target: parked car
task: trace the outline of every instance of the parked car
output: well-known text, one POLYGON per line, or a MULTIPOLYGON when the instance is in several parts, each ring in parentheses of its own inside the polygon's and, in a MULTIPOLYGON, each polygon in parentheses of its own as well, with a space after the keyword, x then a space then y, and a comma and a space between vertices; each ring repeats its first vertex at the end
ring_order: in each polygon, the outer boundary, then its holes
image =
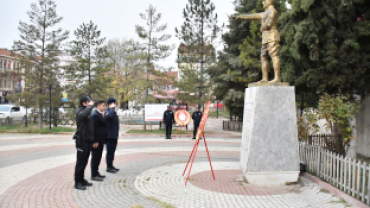
POLYGON ((1 123, 6 123, 4 124, 9 125, 13 123, 18 123, 25 122, 26 116, 26 110, 22 107, 10 104, 6 104, 4 105, 0 105, 0 117, 1 123))

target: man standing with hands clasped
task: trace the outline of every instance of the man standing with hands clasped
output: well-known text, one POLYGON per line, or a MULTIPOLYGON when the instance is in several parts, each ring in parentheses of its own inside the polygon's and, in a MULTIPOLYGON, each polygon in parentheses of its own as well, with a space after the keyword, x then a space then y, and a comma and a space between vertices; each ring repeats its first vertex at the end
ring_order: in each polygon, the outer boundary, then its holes
POLYGON ((92 142, 94 141, 94 130, 93 121, 90 116, 93 108, 94 102, 87 96, 83 96, 80 100, 80 106, 76 112, 76 116, 77 130, 73 138, 76 140, 77 158, 75 169, 75 188, 81 190, 85 190, 87 186, 92 186, 92 183, 89 183, 84 177, 84 172, 87 165, 90 154, 92 142))
POLYGON ((99 173, 99 166, 101 162, 102 154, 108 135, 108 122, 105 118, 105 102, 101 100, 100 100, 95 103, 96 109, 92 114, 92 118, 94 122, 94 142, 92 146, 91 170, 91 179, 94 181, 102 181, 106 177, 99 173))
POLYGON ((115 173, 120 170, 118 169, 113 166, 114 156, 116 150, 118 137, 119 137, 119 119, 115 111, 116 105, 116 100, 113 98, 109 98, 107 104, 108 102, 108 108, 106 112, 106 118, 108 122, 109 126, 108 127, 108 134, 106 146, 107 150, 106 160, 107 166, 107 172, 114 173, 115 173))
POLYGON ((192 116, 194 127, 193 134, 193 138, 192 138, 193 140, 196 139, 197 130, 198 130, 200 123, 200 122, 202 118, 202 112, 200 112, 199 107, 196 107, 196 112, 193 112, 192 116))
POLYGON ((172 130, 172 125, 175 121, 174 120, 174 114, 172 110, 171 111, 171 106, 169 105, 168 104, 167 109, 164 113, 163 117, 163 121, 166 126, 166 139, 173 139, 171 138, 172 130))

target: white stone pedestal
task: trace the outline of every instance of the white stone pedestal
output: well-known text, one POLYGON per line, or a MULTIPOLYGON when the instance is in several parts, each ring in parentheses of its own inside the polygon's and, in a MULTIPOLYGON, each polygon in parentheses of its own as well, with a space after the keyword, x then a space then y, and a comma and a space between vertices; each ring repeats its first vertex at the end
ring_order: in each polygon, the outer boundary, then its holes
POLYGON ((284 184, 288 182, 297 182, 299 174, 299 149, 296 110, 294 87, 282 86, 256 86, 247 88, 245 94, 243 129, 240 161, 243 174, 248 183, 259 185, 271 185, 284 184))

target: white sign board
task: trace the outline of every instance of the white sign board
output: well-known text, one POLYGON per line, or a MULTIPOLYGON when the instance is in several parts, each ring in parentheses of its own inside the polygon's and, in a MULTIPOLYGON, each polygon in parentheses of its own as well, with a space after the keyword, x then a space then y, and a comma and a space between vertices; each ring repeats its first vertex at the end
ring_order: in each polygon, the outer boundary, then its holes
POLYGON ((145 121, 162 121, 163 119, 163 115, 164 113, 167 109, 168 104, 146 104, 145 107, 145 121))

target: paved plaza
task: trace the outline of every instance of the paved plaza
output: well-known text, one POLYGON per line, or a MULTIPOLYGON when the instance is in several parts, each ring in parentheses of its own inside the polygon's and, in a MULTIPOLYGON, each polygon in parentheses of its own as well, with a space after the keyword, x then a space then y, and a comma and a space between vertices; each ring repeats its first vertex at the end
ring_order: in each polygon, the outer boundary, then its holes
MULTIPOLYGON (((194 207, 244 207, 282 208, 293 207, 350 207, 346 203, 322 189, 315 184, 302 177, 297 184, 280 186, 260 187, 250 185, 245 183, 241 180, 239 167, 240 139, 236 138, 208 138, 207 140, 216 177, 215 182, 213 180, 203 142, 201 141, 188 184, 185 187, 185 178, 182 174, 195 141, 184 138, 172 140, 166 140, 161 138, 141 137, 131 138, 127 136, 120 138, 115 161, 115 166, 121 170, 115 174, 110 174, 105 171, 105 162, 103 157, 100 172, 108 177, 102 182, 93 182, 93 186, 84 191, 73 190, 73 175, 76 156, 76 152, 71 135, 39 135, 17 134, 0 134, 0 207, 117 207, 154 207, 181 207, 185 208, 194 207)), ((90 181, 90 170, 89 165, 84 176, 90 181)))

